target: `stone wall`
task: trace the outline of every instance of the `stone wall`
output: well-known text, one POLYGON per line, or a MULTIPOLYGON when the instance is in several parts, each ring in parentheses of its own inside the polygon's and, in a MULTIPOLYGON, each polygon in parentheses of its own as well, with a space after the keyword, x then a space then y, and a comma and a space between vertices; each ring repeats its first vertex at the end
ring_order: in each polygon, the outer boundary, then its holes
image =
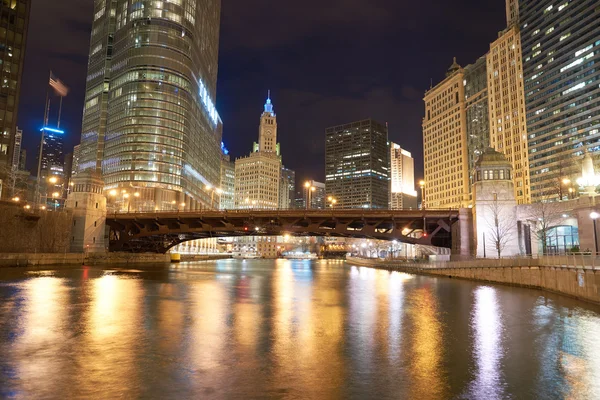
POLYGON ((587 267, 555 266, 534 265, 493 267, 487 266, 476 266, 446 267, 432 266, 425 264, 397 263, 390 263, 378 260, 370 260, 351 258, 346 262, 357 265, 420 274, 498 283, 546 290, 566 295, 587 301, 600 304, 600 269, 587 267))
POLYGON ((32 211, 24 209, 22 204, 10 202, 0 202, 0 253, 64 253, 69 251, 72 221, 72 213, 67 211, 32 211))

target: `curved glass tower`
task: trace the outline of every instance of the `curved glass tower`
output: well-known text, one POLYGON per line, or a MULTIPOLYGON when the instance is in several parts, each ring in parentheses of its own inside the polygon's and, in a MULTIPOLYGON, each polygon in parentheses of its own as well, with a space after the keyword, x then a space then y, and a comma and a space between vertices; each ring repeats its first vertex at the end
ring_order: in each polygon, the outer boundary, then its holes
POLYGON ((80 170, 94 170, 102 173, 110 204, 133 211, 213 208, 219 201, 211 190, 220 184, 220 165, 221 122, 215 107, 219 36, 220 0, 95 0, 95 5, 81 143, 80 170))

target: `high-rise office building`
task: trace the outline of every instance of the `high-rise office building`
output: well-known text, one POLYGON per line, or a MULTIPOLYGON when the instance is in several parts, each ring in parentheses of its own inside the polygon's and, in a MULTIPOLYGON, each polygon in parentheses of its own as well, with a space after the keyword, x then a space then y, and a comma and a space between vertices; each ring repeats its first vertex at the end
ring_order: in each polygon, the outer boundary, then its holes
POLYGON ((487 56, 487 66, 489 102, 490 146, 503 153, 512 164, 515 195, 518 204, 525 204, 531 202, 526 118, 524 96, 523 71, 521 55, 521 41, 520 34, 517 24, 512 26, 500 33, 498 39, 490 44, 490 50, 487 56))
POLYGON ((443 81, 425 93, 425 116, 423 122, 423 132, 425 171, 425 195, 423 201, 426 208, 455 208, 468 207, 470 203, 471 189, 470 190, 469 152, 467 136, 467 128, 464 71, 454 60, 443 81))
POLYGON ((473 171, 477 160, 483 152, 490 144, 490 128, 488 114, 488 83, 485 57, 481 57, 473 64, 468 65, 464 69, 464 77, 463 81, 465 98, 466 125, 469 181, 469 191, 471 197, 472 195, 473 171))
POLYGON ((221 122, 215 107, 220 19, 220 0, 186 0, 168 1, 140 0, 133 2, 126 0, 95 0, 82 129, 79 170, 89 170, 102 173, 106 190, 121 189, 139 192, 139 208, 152 210, 178 208, 185 202, 185 209, 199 209, 213 204, 211 189, 220 186, 220 165, 221 122))
POLYGON ((600 7, 597 0, 560 1, 546 0, 519 0, 519 22, 521 33, 529 157, 531 196, 534 201, 557 199, 563 191, 561 185, 563 179, 573 177, 580 169, 585 149, 597 155, 600 151, 600 70, 597 66, 600 62, 600 30, 598 26, 600 7))
POLYGON ((5 0, 0 3, 0 19, 1 23, 0 34, 0 60, 2 67, 0 71, 0 165, 13 165, 15 144, 17 117, 23 69, 31 3, 31 0, 5 0))
MULTIPOLYGON (((326 184, 312 180, 305 182, 303 189, 304 189, 304 201, 303 203, 306 209, 306 204, 309 204, 309 209, 326 209, 327 207, 331 207, 331 203, 327 201, 327 198, 331 196, 333 200, 333 195, 327 195, 326 188, 326 184)), ((336 206, 337 204, 337 198, 336 200, 336 206)))
POLYGON ((282 168, 279 145, 277 141, 277 119, 269 94, 260 119, 259 134, 259 143, 254 143, 253 152, 247 157, 238 158, 235 162, 235 208, 240 209, 249 209, 253 208, 264 209, 279 209, 279 197, 281 173, 282 168))
POLYGON ((234 196, 235 194, 235 163, 231 160, 227 150, 223 147, 223 151, 221 157, 221 170, 220 187, 221 191, 220 196, 220 210, 230 210, 235 208, 234 196))
POLYGON ((326 183, 327 195, 334 197, 337 201, 336 207, 349 209, 356 208, 374 208, 387 209, 389 205, 389 162, 388 131, 387 126, 372 119, 364 120, 332 127, 326 129, 326 183))
POLYGON ((291 209, 295 208, 295 190, 296 188, 295 171, 282 166, 280 183, 279 206, 280 209, 291 209))
POLYGON ((403 149, 397 143, 390 143, 390 209, 417 209, 417 193, 415 189, 414 168, 414 160, 411 153, 403 149))
POLYGON ((38 165, 40 168, 40 173, 39 182, 43 185, 50 178, 55 176, 58 180, 58 184, 62 185, 64 177, 64 140, 65 132, 61 130, 50 128, 44 128, 41 130, 43 133, 43 149, 40 155, 39 146, 37 151, 38 157, 38 165), (41 155, 41 162, 39 158, 41 155))

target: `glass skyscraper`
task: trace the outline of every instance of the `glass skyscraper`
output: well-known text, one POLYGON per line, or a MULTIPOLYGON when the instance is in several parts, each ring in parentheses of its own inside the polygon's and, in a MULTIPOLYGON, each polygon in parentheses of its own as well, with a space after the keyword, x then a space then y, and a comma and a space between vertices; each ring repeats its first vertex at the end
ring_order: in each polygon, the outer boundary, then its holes
POLYGON ((102 173, 108 193, 138 192, 136 210, 168 209, 197 209, 208 206, 211 202, 210 189, 220 185, 220 150, 222 125, 215 107, 220 21, 220 0, 95 0, 94 19, 92 30, 80 152, 79 171, 90 170, 102 173))
POLYGON ((600 154, 600 54, 600 3, 596 0, 519 0, 519 23, 521 30, 523 68, 524 72, 531 187, 533 200, 557 199, 565 190, 561 185, 564 179, 574 179, 581 170, 581 164, 585 150, 600 154))
POLYGON ((390 178, 389 167, 388 127, 371 119, 367 119, 326 129, 326 196, 333 196, 337 201, 336 207, 350 209, 360 208, 387 209, 389 205, 389 182, 390 178))
POLYGON ((13 161, 13 151, 15 147, 15 139, 20 88, 27 35, 31 2, 30 0, 2 0, 0 4, 0 164, 12 165, 13 161))

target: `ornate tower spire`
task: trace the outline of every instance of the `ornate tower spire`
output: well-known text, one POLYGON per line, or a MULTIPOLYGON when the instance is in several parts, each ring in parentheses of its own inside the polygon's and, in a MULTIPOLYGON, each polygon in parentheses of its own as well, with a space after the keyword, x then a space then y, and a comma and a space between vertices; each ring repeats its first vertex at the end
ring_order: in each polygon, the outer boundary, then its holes
POLYGON ((268 90, 268 97, 266 102, 264 106, 264 112, 274 114, 273 107, 270 96, 270 90, 268 90))

